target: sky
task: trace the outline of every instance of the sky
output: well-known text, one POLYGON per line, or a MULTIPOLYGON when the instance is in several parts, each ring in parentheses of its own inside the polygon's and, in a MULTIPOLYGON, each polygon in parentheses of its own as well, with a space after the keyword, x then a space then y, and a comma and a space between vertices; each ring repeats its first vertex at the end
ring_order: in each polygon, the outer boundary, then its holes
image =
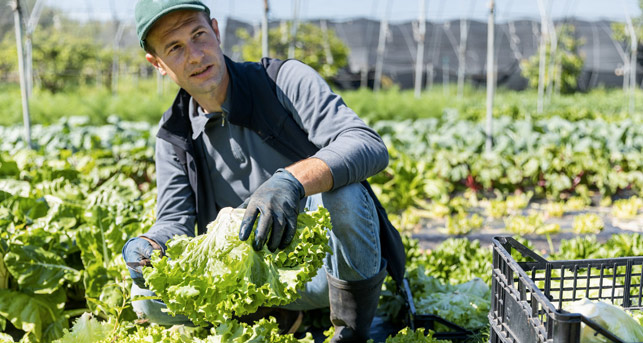
MULTIPOLYGON (((387 13, 390 21, 404 21, 417 19, 420 11, 419 3, 423 0, 299 0, 301 4, 300 9, 300 18, 328 18, 340 20, 361 17, 381 18, 387 13)), ((637 0, 543 0, 554 18, 574 17, 591 20, 604 19, 624 21, 627 13, 634 18, 640 14, 637 0)), ((120 19, 132 20, 135 0, 43 0, 46 5, 60 8, 74 17, 82 19, 90 17, 95 18, 108 19, 112 18, 112 8, 120 19)), ((427 19, 433 21, 456 19, 463 17, 486 21, 489 0, 424 0, 427 19)), ((211 8, 214 16, 219 19, 230 16, 252 22, 260 22, 263 9, 263 0, 203 0, 211 8)), ((498 21, 527 18, 539 18, 538 0, 496 0, 496 17, 498 21)), ((271 7, 270 17, 274 19, 292 18, 294 0, 268 0, 271 7)))

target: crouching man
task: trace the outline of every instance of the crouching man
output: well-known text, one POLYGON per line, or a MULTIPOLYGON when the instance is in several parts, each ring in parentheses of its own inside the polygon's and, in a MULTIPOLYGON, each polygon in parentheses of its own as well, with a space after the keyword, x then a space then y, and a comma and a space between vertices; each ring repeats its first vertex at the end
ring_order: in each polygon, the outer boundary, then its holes
MULTIPOLYGON (((164 250, 166 242, 175 235, 195 235, 195 225, 200 235, 223 207, 246 207, 245 216, 239 231, 239 240, 252 239, 254 249, 259 250, 265 245, 272 251, 288 246, 294 238, 297 214, 305 208, 314 209, 321 205, 330 211, 333 229, 329 233, 332 252, 325 259, 323 268, 301 293, 300 299, 280 310, 279 324, 284 333, 294 330, 300 320, 300 310, 330 307, 331 321, 336 330, 332 342, 366 342, 387 269, 403 270, 404 252, 399 237, 365 180, 385 167, 388 162, 387 150, 380 137, 358 117, 312 68, 296 60, 283 61, 263 59, 261 63, 235 63, 222 53, 218 22, 210 17, 210 10, 199 0, 138 0, 135 11, 137 32, 148 61, 163 75, 167 75, 181 88, 172 106, 162 117, 156 143, 156 162, 158 194, 156 222, 148 232, 127 242, 122 251, 134 281, 132 295, 153 295, 145 286, 140 270, 154 249, 164 250)), ((134 310, 152 321, 168 325, 188 322, 184 316, 173 317, 161 311, 165 304, 152 300, 133 301, 134 310)))

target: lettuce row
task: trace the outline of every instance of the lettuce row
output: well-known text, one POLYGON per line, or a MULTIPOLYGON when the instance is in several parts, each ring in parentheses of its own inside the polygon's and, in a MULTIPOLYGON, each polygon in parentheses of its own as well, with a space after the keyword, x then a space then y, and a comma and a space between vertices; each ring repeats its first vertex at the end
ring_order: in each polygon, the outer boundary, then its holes
POLYGON ((325 228, 330 228, 330 216, 327 210, 320 207, 317 211, 299 214, 297 235, 286 249, 271 253, 265 246, 261 251, 255 252, 251 245, 252 238, 243 242, 238 239, 238 231, 245 211, 241 209, 224 208, 215 221, 209 224, 207 233, 193 238, 183 236, 170 240, 167 245, 166 257, 152 256, 152 267, 144 268, 143 273, 149 286, 167 305, 170 314, 185 314, 195 325, 219 324, 241 315, 253 313, 261 306, 267 307, 284 305, 298 299, 297 291, 314 277, 323 264, 323 259, 330 250, 325 228))
MULTIPOLYGON (((261 343, 265 342, 280 343, 314 343, 311 333, 307 333, 303 339, 297 339, 291 334, 280 335, 277 323, 273 318, 260 320, 252 326, 232 320, 222 324, 208 331, 203 328, 188 327, 179 325, 168 328, 158 325, 140 326, 129 322, 117 323, 111 321, 100 321, 88 313, 84 313, 75 323, 71 330, 65 330, 64 336, 54 343, 111 343, 115 342, 124 343, 244 343, 261 343)), ((8 338, 6 342, 14 342, 8 338)), ((1 341, 5 337, 0 336, 0 343, 1 341)))

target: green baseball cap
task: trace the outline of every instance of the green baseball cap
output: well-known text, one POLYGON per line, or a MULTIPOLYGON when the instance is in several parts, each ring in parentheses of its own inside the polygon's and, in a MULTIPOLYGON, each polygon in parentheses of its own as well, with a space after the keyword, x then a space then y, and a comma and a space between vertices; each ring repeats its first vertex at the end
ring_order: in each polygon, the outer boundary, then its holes
POLYGON ((141 47, 145 48, 145 39, 150 29, 157 20, 168 13, 179 10, 184 10, 186 9, 206 12, 209 16, 210 12, 209 8, 199 0, 140 0, 136 2, 135 11, 135 17, 137 33, 141 47))

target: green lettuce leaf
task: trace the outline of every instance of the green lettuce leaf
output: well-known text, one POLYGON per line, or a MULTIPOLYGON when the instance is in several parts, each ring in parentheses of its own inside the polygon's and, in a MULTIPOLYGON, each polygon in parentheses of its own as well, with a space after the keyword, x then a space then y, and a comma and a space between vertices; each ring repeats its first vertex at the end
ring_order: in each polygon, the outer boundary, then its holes
MULTIPOLYGON (((564 309, 572 313, 579 313, 592 320, 618 337, 624 342, 639 342, 643 341, 643 327, 623 309, 617 306, 601 301, 593 301, 586 298, 568 304, 564 309)), ((604 336, 596 334, 595 330, 582 323, 581 328, 581 342, 586 343, 595 343, 610 342, 604 336)))
POLYGON ((140 208, 133 205, 126 205, 119 204, 110 207, 94 206, 83 214, 84 224, 78 228, 76 242, 81 252, 82 263, 85 268, 83 272, 83 283, 85 287, 85 294, 88 299, 102 299, 109 306, 104 306, 94 301, 89 303, 90 309, 98 309, 107 313, 112 313, 114 308, 123 306, 120 300, 122 294, 117 287, 112 287, 115 281, 124 280, 123 273, 127 271, 120 253, 128 237, 141 233, 144 228, 141 224, 141 220, 136 217, 140 208), (110 298, 114 301, 106 301, 110 298))
POLYGON ((488 313, 490 310, 491 296, 490 287, 479 278, 475 278, 467 282, 457 285, 453 285, 445 284, 436 279, 425 274, 422 267, 408 273, 411 275, 417 273, 418 275, 409 276, 415 281, 411 285, 417 312, 421 314, 434 314, 463 327, 472 330, 481 328, 488 324, 488 313))
POLYGON ((27 290, 36 294, 50 294, 54 292, 58 289, 67 281, 71 283, 79 281, 81 275, 79 271, 66 265, 62 258, 56 254, 45 250, 43 248, 31 245, 23 246, 13 244, 4 258, 7 268, 23 290, 27 290))
POLYGON ((100 322, 89 313, 85 313, 76 320, 71 330, 64 329, 64 336, 60 339, 55 341, 54 343, 77 343, 82 342, 89 343, 93 343, 101 341, 107 338, 114 329, 114 324, 110 322, 100 322))
POLYGON ((433 337, 433 331, 429 331, 429 332, 426 336, 424 332, 424 328, 420 328, 413 330, 407 327, 398 332, 395 336, 390 336, 386 339, 386 343, 447 343, 450 341, 444 340, 439 340, 433 337))
POLYGON ((9 335, 4 333, 0 333, 0 343, 14 343, 13 337, 9 335))
POLYGON ((33 336, 33 340, 37 342, 49 342, 62 336, 63 329, 67 327, 67 320, 63 313, 64 306, 67 299, 65 291, 61 289, 50 295, 35 295, 7 289, 0 289, 0 316, 6 318, 16 327, 26 332, 26 336, 33 336))
POLYGON ((202 340, 195 341, 198 343, 262 343, 266 342, 277 343, 314 343, 311 333, 307 333, 305 337, 301 339, 297 339, 291 334, 279 335, 279 329, 275 320, 271 316, 270 320, 265 319, 261 319, 252 326, 232 320, 221 324, 212 330, 213 334, 202 340))
POLYGON ((252 238, 243 242, 238 239, 238 232, 245 210, 226 208, 221 210, 216 220, 208 225, 207 234, 192 238, 178 237, 169 241, 167 245, 166 257, 152 256, 153 268, 148 267, 143 270, 145 278, 151 289, 166 303, 171 314, 181 313, 189 317, 195 324, 220 323, 233 317, 255 312, 261 306, 281 306, 298 299, 297 290, 314 277, 323 263, 323 259, 330 250, 325 230, 330 227, 330 217, 327 210, 321 208, 314 212, 299 214, 297 233, 291 244, 285 249, 272 253, 265 247, 256 253, 251 246, 252 238))
MULTIPOLYGON (((2 247, 0 245, 0 289, 4 289, 8 288, 9 277, 9 273, 7 269, 4 261, 5 257, 4 256, 2 247)), ((4 329, 1 325, 0 328, 4 329)))

